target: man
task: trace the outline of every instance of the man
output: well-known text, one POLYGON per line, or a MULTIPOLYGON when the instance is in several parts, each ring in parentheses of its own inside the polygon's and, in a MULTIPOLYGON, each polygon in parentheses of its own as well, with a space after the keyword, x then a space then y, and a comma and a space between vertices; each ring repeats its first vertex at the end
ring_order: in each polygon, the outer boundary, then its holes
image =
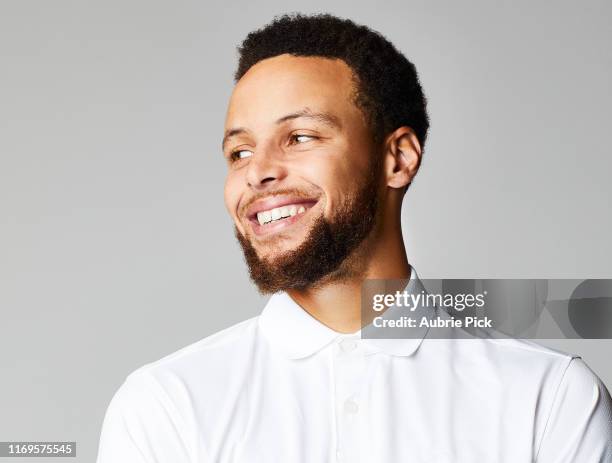
POLYGON ((400 216, 403 197, 419 168, 428 129, 426 103, 414 66, 380 35, 362 26, 328 15, 282 17, 248 36, 241 46, 235 86, 227 112, 223 149, 228 165, 225 200, 253 280, 261 292, 272 295, 262 313, 133 372, 112 399, 104 421, 97 462, 329 462, 595 462, 612 461, 612 431, 610 397, 602 383, 579 358, 518 340, 427 340, 425 330, 416 338, 386 340, 361 338, 361 288, 365 279, 405 279, 415 291, 420 283, 407 258, 402 237, 400 216))

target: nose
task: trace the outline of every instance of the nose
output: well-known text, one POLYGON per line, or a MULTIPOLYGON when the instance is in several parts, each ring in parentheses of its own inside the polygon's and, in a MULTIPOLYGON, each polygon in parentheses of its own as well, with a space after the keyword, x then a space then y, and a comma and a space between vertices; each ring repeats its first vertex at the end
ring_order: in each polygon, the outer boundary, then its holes
POLYGON ((249 187, 256 190, 261 190, 267 188, 276 184, 287 176, 286 169, 279 157, 271 152, 262 150, 253 154, 247 167, 246 180, 249 187))

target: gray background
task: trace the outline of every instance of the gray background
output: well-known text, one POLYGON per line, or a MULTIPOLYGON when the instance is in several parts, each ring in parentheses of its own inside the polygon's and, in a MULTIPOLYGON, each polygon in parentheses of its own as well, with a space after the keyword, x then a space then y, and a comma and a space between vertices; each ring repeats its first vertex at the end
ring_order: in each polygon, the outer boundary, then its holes
MULTIPOLYGON (((432 128, 422 168, 404 206, 405 237, 411 261, 422 277, 611 278, 610 157, 609 145, 612 68, 611 2, 371 2, 364 3, 311 1, 307 8, 290 1, 272 4, 169 1, 1 1, 0 6, 0 313, 0 440, 78 440, 78 462, 94 461, 103 414, 111 396, 129 372, 229 325, 260 313, 264 301, 250 284, 223 203, 224 164, 219 147, 227 98, 231 92, 237 45, 247 32, 285 11, 329 11, 366 24, 384 33, 417 65, 430 105, 432 128)), ((550 341, 546 344, 580 354, 611 387, 611 341, 550 341)))

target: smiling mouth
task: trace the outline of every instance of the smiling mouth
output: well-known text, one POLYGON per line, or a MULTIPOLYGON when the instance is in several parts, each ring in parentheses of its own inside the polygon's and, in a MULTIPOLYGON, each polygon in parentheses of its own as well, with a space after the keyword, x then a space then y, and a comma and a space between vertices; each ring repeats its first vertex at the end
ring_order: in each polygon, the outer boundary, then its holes
POLYGON ((292 204, 284 206, 275 208, 257 213, 256 218, 260 225, 264 225, 275 222, 304 213, 306 211, 306 207, 302 204, 292 204))
POLYGON ((319 202, 315 200, 301 201, 265 210, 261 210, 248 216, 249 221, 255 233, 259 235, 278 231, 294 224, 302 219, 306 212, 319 202))

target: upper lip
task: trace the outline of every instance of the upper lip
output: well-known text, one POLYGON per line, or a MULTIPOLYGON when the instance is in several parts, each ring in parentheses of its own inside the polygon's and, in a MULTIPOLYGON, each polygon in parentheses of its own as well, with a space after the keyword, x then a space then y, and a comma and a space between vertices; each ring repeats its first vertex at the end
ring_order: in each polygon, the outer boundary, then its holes
POLYGON ((257 213, 291 204, 313 204, 317 202, 317 198, 312 198, 286 195, 280 195, 276 196, 271 196, 254 201, 246 210, 246 215, 248 219, 256 219, 257 213))

